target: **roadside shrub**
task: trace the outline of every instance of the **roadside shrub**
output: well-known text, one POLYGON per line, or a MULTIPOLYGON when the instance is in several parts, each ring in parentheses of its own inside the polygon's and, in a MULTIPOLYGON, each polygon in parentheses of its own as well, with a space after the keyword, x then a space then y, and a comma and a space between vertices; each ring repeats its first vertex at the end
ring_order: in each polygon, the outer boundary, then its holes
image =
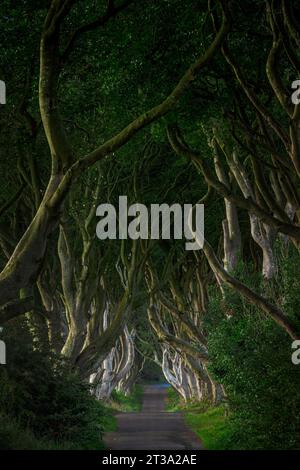
MULTIPOLYGON (((29 434, 45 440, 49 440, 58 443, 69 441, 73 447, 88 448, 102 448, 101 438, 102 424, 107 418, 107 412, 102 404, 91 395, 88 385, 84 383, 77 374, 73 372, 66 361, 46 351, 35 349, 31 342, 26 340, 27 331, 24 324, 14 329, 9 329, 10 335, 4 335, 7 346, 7 365, 0 367, 0 412, 2 416, 1 426, 8 416, 12 419, 18 434, 20 429, 24 429, 24 445, 29 434), (21 337, 23 341, 17 341, 16 337, 21 337)), ((3 428, 0 432, 3 446, 3 428)))
MULTIPOLYGON (((291 362, 291 338, 269 318, 231 291, 226 297, 226 307, 234 314, 228 318, 219 312, 224 311, 224 299, 219 295, 215 295, 214 300, 211 304, 207 326, 209 334, 208 348, 211 359, 210 369, 216 380, 224 385, 231 410, 230 421, 232 429, 231 440, 228 444, 228 448, 249 449, 300 449, 300 369, 291 362)), ((287 315, 295 322, 299 321, 300 287, 300 256, 293 251, 281 266, 280 285, 275 295, 273 290, 273 301, 280 303, 287 315)), ((253 281, 249 273, 244 273, 243 283, 257 287, 257 275, 253 281)), ((264 290, 264 281, 260 280, 260 288, 264 290)))

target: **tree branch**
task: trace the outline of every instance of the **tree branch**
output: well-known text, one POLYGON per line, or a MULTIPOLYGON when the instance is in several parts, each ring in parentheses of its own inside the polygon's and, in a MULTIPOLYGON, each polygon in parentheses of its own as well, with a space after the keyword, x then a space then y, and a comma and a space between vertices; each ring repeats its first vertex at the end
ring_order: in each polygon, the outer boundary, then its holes
POLYGON ((79 159, 69 169, 65 174, 59 186, 54 195, 48 203, 49 207, 55 207, 59 206, 68 192, 73 180, 86 169, 105 157, 113 153, 125 144, 136 134, 145 127, 165 115, 172 109, 201 70, 209 64, 220 47, 226 36, 230 27, 230 19, 223 9, 223 16, 222 25, 218 33, 208 49, 186 72, 170 94, 163 102, 147 111, 133 121, 120 132, 93 151, 79 159))
POLYGON ((33 303, 33 298, 31 297, 27 297, 23 299, 18 299, 11 301, 0 307, 0 320, 1 324, 3 324, 8 321, 18 316, 26 313, 32 310, 34 306, 33 303))
POLYGON ((94 21, 82 26, 72 33, 72 34, 63 53, 62 52, 61 59, 62 63, 65 63, 68 59, 74 47, 75 43, 82 34, 92 31, 103 26, 111 19, 117 16, 121 12, 126 9, 129 5, 133 3, 134 0, 127 0, 123 2, 119 7, 115 7, 114 2, 110 0, 108 3, 107 9, 104 15, 100 17, 94 21))

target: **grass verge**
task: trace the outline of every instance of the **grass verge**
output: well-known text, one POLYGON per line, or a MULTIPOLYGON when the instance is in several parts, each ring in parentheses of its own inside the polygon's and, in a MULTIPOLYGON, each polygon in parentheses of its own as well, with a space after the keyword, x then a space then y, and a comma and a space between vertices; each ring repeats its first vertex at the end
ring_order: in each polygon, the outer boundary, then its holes
POLYGON ((168 396, 167 410, 171 412, 180 411, 184 413, 185 420, 189 426, 197 435, 203 443, 205 449, 210 450, 223 450, 228 449, 228 444, 231 434, 228 418, 225 413, 225 409, 224 405, 214 406, 207 402, 189 402, 185 403, 174 389, 169 389, 168 396))
POLYGON ((136 385, 133 389, 132 393, 127 396, 123 393, 115 390, 113 391, 112 396, 109 402, 109 406, 112 410, 116 411, 127 412, 138 412, 142 409, 143 387, 140 385, 136 385))

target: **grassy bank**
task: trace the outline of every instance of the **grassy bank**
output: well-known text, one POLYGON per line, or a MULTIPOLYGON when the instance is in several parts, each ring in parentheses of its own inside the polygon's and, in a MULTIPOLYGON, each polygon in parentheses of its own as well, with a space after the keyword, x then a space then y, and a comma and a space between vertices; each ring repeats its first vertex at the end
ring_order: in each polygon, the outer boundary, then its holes
POLYGON ((142 406, 143 392, 143 387, 140 385, 135 385, 133 389, 131 394, 127 396, 124 394, 115 390, 112 394, 111 400, 109 401, 109 405, 110 409, 114 411, 129 412, 139 412, 142 406))
POLYGON ((212 407, 203 412, 196 413, 195 411, 191 412, 186 412, 185 417, 188 424, 202 441, 205 449, 210 450, 223 450, 228 449, 228 439, 230 435, 230 431, 228 426, 226 423, 225 411, 223 406, 219 406, 217 407, 212 407))
POLYGON ((197 403, 191 402, 185 403, 174 389, 169 389, 168 394, 168 399, 167 410, 173 412, 180 411, 184 413, 185 420, 189 426, 197 435, 203 443, 205 449, 210 450, 221 450, 228 449, 228 444, 231 433, 228 421, 228 419, 225 414, 225 409, 224 404, 213 408, 208 402, 197 403))

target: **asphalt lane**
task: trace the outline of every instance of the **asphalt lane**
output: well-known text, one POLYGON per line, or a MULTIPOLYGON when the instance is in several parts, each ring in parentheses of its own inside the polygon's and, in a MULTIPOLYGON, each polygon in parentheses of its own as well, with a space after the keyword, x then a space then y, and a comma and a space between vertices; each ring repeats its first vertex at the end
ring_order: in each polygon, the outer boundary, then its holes
POLYGON ((141 412, 135 413, 118 413, 116 416, 118 424, 118 432, 105 433, 104 440, 109 450, 197 450, 203 448, 200 441, 192 430, 188 428, 181 413, 171 413, 165 411, 165 404, 167 396, 167 388, 157 385, 144 386, 143 404, 141 412))

